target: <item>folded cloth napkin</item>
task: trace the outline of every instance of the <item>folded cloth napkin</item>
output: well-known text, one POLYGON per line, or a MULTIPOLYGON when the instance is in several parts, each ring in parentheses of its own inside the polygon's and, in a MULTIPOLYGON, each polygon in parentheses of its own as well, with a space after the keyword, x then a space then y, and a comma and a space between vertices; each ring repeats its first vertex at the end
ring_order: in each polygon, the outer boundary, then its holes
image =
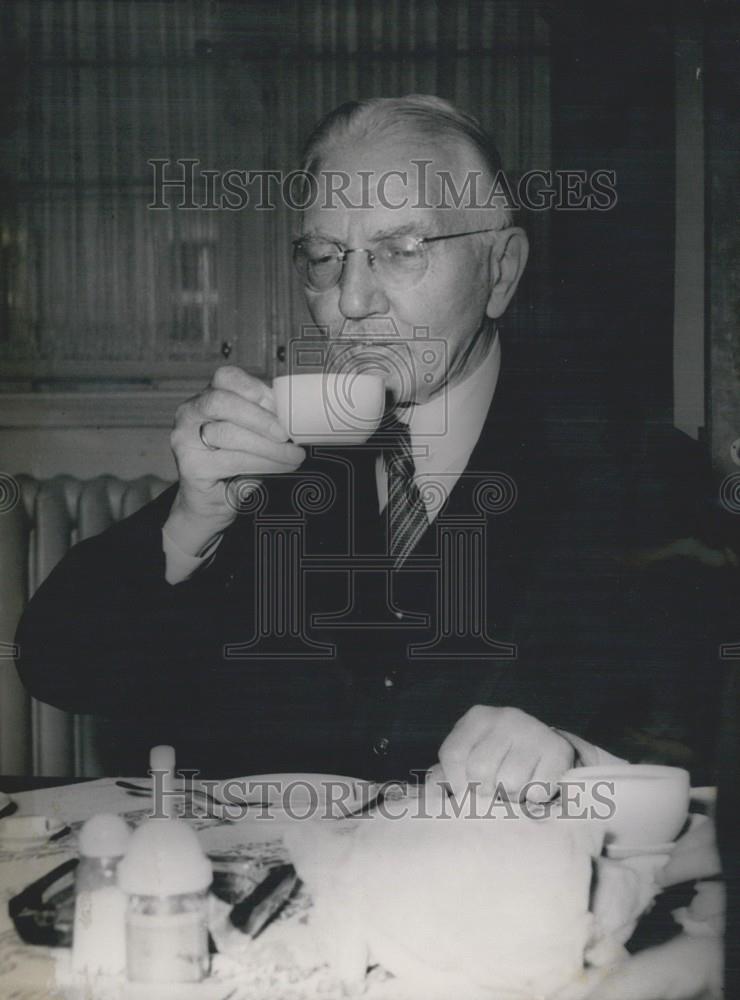
POLYGON ((406 816, 394 805, 393 816, 372 815, 349 825, 295 824, 285 838, 293 862, 314 901, 310 919, 326 960, 348 992, 361 992, 368 966, 378 963, 409 989, 409 995, 430 998, 494 998, 549 995, 580 974, 592 924, 589 901, 593 858, 601 851, 601 834, 587 823, 563 819, 533 820, 522 814, 499 817, 426 817, 412 803, 406 816))
POLYGON ((650 907, 662 888, 656 879, 658 872, 662 870, 670 858, 670 853, 660 854, 637 854, 621 859, 599 858, 596 868, 596 884, 592 902, 592 910, 595 919, 590 943, 586 953, 586 959, 591 965, 601 966, 627 956, 623 947, 632 935, 640 917, 650 907))

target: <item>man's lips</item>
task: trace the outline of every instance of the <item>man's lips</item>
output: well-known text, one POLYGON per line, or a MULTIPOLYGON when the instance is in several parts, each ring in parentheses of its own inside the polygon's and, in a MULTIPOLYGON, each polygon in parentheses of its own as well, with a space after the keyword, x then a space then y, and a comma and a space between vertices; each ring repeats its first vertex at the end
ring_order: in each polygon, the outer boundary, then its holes
POLYGON ((355 336, 339 338, 338 343, 350 347, 366 347, 375 348, 379 347, 386 348, 403 348, 409 342, 399 339, 389 340, 370 335, 368 336, 355 336))
POLYGON ((382 347, 384 348, 394 346, 392 343, 376 340, 353 340, 347 341, 348 345, 359 347, 382 347))

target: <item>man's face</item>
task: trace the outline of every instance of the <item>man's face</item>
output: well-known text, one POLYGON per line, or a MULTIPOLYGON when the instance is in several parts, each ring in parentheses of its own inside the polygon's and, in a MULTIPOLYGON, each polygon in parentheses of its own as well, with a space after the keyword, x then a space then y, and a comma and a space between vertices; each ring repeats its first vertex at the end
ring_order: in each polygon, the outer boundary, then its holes
MULTIPOLYGON (((491 289, 491 233, 427 244, 428 266, 421 279, 410 287, 399 287, 382 279, 364 252, 348 254, 339 283, 323 291, 304 290, 314 323, 326 329, 333 342, 357 341, 357 348, 340 351, 343 365, 367 371, 377 369, 385 374, 387 388, 396 401, 424 401, 444 387, 448 373, 482 325, 491 289)), ((304 213, 302 235, 320 237, 348 249, 373 249, 381 236, 399 233, 425 237, 492 227, 491 214, 463 208, 418 207, 419 200, 438 206, 437 171, 451 170, 460 190, 465 160, 449 151, 430 148, 423 143, 389 137, 356 147, 339 146, 331 149, 321 163, 321 170, 343 172, 351 179, 344 193, 350 207, 335 195, 327 208, 323 182, 315 205, 304 213), (418 199, 418 173, 411 160, 430 160, 426 198, 418 199), (407 180, 387 173, 394 170, 407 172, 407 180)))

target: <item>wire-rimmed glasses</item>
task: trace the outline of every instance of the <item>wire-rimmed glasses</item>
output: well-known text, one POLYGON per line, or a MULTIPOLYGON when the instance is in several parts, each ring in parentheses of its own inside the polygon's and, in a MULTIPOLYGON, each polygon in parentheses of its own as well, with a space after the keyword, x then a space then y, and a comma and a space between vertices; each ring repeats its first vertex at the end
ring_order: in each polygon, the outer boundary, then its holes
POLYGON ((293 241, 293 261, 297 271, 306 286, 315 291, 325 291, 333 287, 340 281, 347 257, 353 253, 365 253, 369 264, 382 282, 390 287, 401 288, 411 288, 423 278, 428 266, 428 245, 435 242, 495 231, 491 228, 433 236, 393 235, 383 237, 374 242, 371 248, 345 248, 341 244, 314 236, 304 236, 293 241))

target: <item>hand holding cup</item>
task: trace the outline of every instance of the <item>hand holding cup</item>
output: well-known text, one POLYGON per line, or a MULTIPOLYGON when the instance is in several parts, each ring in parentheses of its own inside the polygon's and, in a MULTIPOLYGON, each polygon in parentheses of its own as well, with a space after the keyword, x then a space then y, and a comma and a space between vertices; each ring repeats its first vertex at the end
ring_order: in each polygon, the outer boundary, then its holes
POLYGON ((265 475, 292 472, 304 461, 306 451, 288 440, 288 433, 276 416, 273 393, 268 385, 235 366, 225 366, 218 368, 205 390, 185 402, 178 408, 170 440, 179 475, 179 488, 165 530, 182 549, 195 555, 213 537, 225 529, 236 517, 237 509, 226 489, 228 482, 237 476, 258 479, 265 475))

